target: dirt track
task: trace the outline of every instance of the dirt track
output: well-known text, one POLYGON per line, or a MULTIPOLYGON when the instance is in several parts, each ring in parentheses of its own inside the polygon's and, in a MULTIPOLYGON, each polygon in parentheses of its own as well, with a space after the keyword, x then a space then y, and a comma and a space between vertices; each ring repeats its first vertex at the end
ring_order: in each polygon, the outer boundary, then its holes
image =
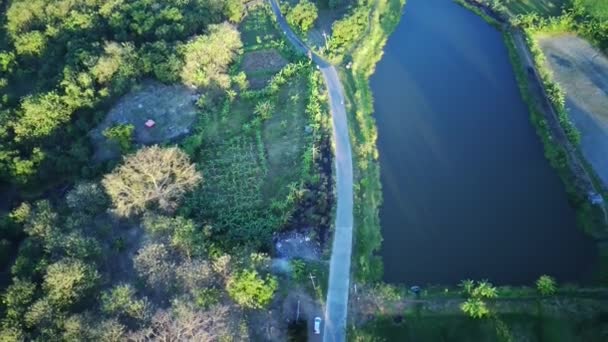
POLYGON ((554 78, 562 87, 566 93, 566 105, 572 120, 581 133, 581 148, 585 157, 592 165, 606 187, 608 183, 608 133, 608 59, 593 48, 588 42, 574 35, 563 35, 563 36, 539 38, 539 42, 546 56, 550 68, 554 74, 554 78))

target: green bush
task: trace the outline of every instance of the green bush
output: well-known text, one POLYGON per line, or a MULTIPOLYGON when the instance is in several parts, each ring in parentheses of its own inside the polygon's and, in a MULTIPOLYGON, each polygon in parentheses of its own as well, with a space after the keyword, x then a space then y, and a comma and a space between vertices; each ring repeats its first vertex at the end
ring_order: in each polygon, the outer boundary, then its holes
POLYGON ((227 284, 227 290, 229 295, 236 303, 245 308, 258 309, 266 307, 271 301, 278 286, 278 282, 273 276, 267 275, 266 278, 262 278, 255 270, 245 270, 238 273, 234 276, 230 278, 227 284))
POLYGON ((295 27, 303 32, 307 32, 314 26, 314 22, 316 21, 318 16, 318 12, 317 8, 315 4, 307 0, 300 0, 298 4, 291 9, 287 14, 286 19, 290 26, 295 27))
POLYGON ((108 128, 103 131, 103 135, 109 140, 115 142, 120 148, 121 152, 126 153, 132 150, 133 146, 132 144, 133 138, 133 134, 135 127, 131 124, 119 124, 108 128))
POLYGON ((555 294, 557 290, 557 287, 555 279, 547 275, 542 275, 536 282, 536 287, 539 293, 544 296, 547 296, 555 294))

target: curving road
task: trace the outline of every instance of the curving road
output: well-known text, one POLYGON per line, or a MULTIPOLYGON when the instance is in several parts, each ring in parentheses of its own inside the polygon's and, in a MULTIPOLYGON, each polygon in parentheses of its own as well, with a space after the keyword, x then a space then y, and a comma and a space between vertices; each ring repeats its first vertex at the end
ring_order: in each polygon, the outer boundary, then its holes
MULTIPOLYGON (((327 296, 323 332, 323 342, 338 342, 345 341, 346 322, 347 314, 349 291, 353 228, 353 171, 352 156, 346 112, 344 105, 344 95, 342 86, 336 68, 314 53, 311 58, 317 65, 322 73, 328 90, 333 126, 333 137, 335 160, 337 206, 334 236, 330 265, 329 284, 327 296)), ((282 14, 276 0, 268 0, 276 17, 277 22, 287 38, 298 51, 306 54, 310 50, 297 36, 290 28, 282 14)))

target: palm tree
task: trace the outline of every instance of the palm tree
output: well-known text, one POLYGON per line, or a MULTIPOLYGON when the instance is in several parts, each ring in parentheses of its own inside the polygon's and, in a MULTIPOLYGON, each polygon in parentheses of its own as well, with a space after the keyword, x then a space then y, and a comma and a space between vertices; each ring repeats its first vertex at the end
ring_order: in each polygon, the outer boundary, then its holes
POLYGON ((481 300, 477 298, 469 298, 466 302, 462 303, 460 307, 462 311, 470 317, 478 319, 486 317, 490 313, 485 303, 481 300))
POLYGON ((466 280, 462 280, 458 286, 462 288, 464 292, 464 294, 471 295, 474 285, 474 281, 470 279, 464 279, 466 280))
POLYGON ((547 275, 543 275, 536 281, 536 285, 537 289, 541 295, 546 296, 555 294, 556 290, 557 290, 556 286, 556 282, 555 279, 547 275))

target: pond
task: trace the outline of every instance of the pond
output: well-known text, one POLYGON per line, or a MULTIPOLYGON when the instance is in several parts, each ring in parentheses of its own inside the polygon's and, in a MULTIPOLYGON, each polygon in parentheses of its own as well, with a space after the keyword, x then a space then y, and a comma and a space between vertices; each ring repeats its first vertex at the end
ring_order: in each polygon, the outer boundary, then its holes
POLYGON ((541 142, 529 120, 529 113, 521 98, 501 34, 479 17, 449 0, 408 0, 401 23, 388 41, 384 55, 370 82, 374 95, 384 201, 380 214, 384 241, 381 253, 384 264, 384 280, 393 283, 416 284, 455 284, 464 278, 487 279, 496 284, 531 284, 539 275, 548 274, 563 282, 584 282, 592 276, 597 256, 595 243, 576 227, 575 211, 570 207, 563 184, 544 156, 541 142))

